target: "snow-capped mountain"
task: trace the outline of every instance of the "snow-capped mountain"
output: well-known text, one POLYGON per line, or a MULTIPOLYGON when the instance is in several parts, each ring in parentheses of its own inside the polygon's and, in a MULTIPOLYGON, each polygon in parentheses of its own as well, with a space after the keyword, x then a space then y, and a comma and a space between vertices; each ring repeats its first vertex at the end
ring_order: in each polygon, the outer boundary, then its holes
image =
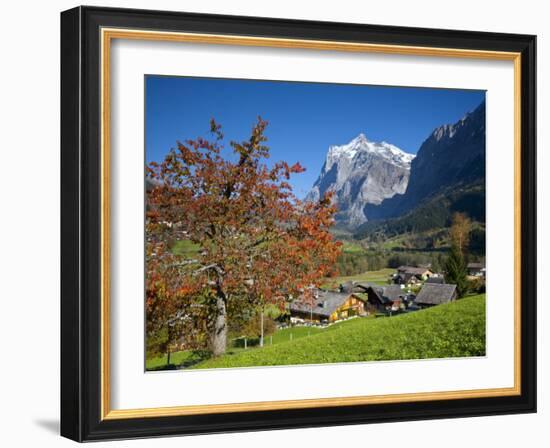
POLYGON ((327 172, 331 168, 333 163, 338 161, 342 158, 353 159, 359 153, 368 153, 377 155, 385 158, 389 161, 397 165, 404 167, 408 167, 415 155, 405 152, 393 145, 384 141, 380 142, 373 142, 368 140, 364 133, 360 133, 357 137, 347 144, 339 146, 330 146, 327 154, 326 163, 327 172))
POLYGON ((335 191, 335 201, 338 207, 336 219, 341 226, 349 228, 355 228, 368 220, 364 211, 366 204, 380 204, 383 200, 405 192, 408 182, 411 162, 414 156, 387 142, 375 142, 368 140, 366 136, 362 133, 347 144, 329 147, 324 165, 318 178, 307 197, 308 200, 317 200, 327 191, 335 191))

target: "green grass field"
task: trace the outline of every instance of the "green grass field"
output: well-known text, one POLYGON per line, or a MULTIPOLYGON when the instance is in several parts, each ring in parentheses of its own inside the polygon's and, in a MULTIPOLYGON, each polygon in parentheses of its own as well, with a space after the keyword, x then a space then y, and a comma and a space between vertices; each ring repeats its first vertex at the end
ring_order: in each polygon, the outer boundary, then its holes
MULTIPOLYGON (((485 294, 463 298, 456 302, 420 311, 391 317, 351 319, 325 328, 294 327, 280 330, 273 335, 272 346, 270 337, 266 337, 264 348, 230 348, 224 356, 216 359, 194 359, 192 352, 179 352, 171 354, 171 362, 177 365, 188 363, 190 368, 219 368, 282 365, 417 359, 481 356, 485 356, 485 294)), ((147 370, 161 369, 166 363, 166 357, 147 360, 147 370)))
POLYGON ((359 244, 354 242, 346 241, 342 241, 342 251, 345 253, 357 254, 358 253, 365 253, 365 249, 359 244))
POLYGON ((395 269, 389 268, 385 268, 375 271, 368 271, 360 274, 348 276, 341 276, 333 278, 327 279, 327 280, 323 287, 334 288, 338 286, 338 285, 347 281, 358 281, 369 282, 381 285, 386 285, 391 274, 395 273, 395 269))
POLYGON ((369 319, 360 318, 351 320, 342 325, 330 327, 312 336, 261 348, 251 349, 233 354, 227 354, 219 358, 205 360, 192 368, 217 368, 328 363, 388 360, 399 360, 481 356, 485 356, 485 295, 479 295, 466 298, 453 303, 438 306, 429 309, 387 318, 369 319))
MULTIPOLYGON (((180 365, 184 363, 192 360, 194 356, 192 352, 188 351, 181 351, 172 353, 170 359, 170 363, 176 365, 180 365)), ((167 356, 146 359, 146 370, 154 370, 161 369, 165 367, 167 363, 167 356)))
MULTIPOLYGON (((347 325, 352 321, 344 321, 327 328, 298 326, 286 328, 279 330, 273 335, 265 337, 264 345, 269 346, 296 340, 302 338, 316 335, 334 328, 347 325)), ((199 356, 190 351, 179 351, 171 354, 170 363, 178 366, 187 363, 194 363, 200 360, 199 356)), ((146 370, 152 370, 161 369, 165 367, 167 363, 167 355, 146 360, 146 370)), ((237 340, 232 340, 233 345, 227 349, 227 354, 234 354, 244 350, 242 340, 237 348, 236 344, 237 340)), ((257 348, 258 341, 253 339, 248 339, 248 351, 257 348)))

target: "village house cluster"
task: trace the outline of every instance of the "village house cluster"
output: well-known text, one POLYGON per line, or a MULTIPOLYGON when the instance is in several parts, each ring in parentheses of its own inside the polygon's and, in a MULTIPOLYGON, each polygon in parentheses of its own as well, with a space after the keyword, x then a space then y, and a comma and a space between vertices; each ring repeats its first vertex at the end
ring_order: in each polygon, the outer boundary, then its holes
MULTIPOLYGON (((387 285, 379 285, 374 283, 357 281, 349 281, 339 285, 337 290, 316 289, 313 293, 313 299, 307 300, 296 300, 290 303, 289 309, 291 324, 305 324, 324 325, 358 316, 366 316, 374 314, 391 315, 404 312, 410 312, 454 301, 458 298, 456 285, 446 283, 443 274, 431 271, 430 266, 400 266, 390 278, 387 285)), ((485 265, 481 263, 470 263, 467 268, 469 277, 485 279, 485 265)))

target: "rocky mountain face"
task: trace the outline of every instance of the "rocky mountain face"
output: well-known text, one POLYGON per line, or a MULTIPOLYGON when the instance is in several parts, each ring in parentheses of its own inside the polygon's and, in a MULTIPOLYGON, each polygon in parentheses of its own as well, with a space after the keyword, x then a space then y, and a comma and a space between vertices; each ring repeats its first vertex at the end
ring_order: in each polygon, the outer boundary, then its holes
POLYGON ((377 205, 383 201, 396 195, 405 193, 409 180, 410 168, 414 155, 405 152, 393 145, 386 142, 371 142, 363 133, 347 144, 329 147, 325 162, 320 175, 306 198, 308 200, 318 200, 326 191, 333 191, 338 209, 336 217, 337 224, 348 229, 354 229, 368 220, 364 210, 368 204, 377 205))
POLYGON ((435 129, 429 137, 425 140, 411 164, 409 181, 405 191, 391 197, 378 204, 366 204, 365 212, 369 219, 385 219, 401 216, 431 198, 445 191, 450 191, 476 184, 484 185, 485 173, 485 100, 474 111, 469 113, 452 125, 444 125, 435 129))

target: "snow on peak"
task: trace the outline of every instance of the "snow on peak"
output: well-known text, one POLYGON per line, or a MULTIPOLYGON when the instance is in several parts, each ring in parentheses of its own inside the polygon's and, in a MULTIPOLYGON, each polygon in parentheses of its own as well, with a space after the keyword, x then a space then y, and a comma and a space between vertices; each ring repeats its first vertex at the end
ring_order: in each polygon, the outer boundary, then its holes
POLYGON ((333 164, 338 161, 345 158, 351 160, 361 154, 374 154, 383 157, 397 165, 404 166, 408 166, 415 156, 405 152, 396 146, 384 141, 380 142, 373 142, 368 139, 365 134, 361 133, 348 143, 343 145, 336 145, 330 146, 327 154, 326 165, 327 172, 333 164))
POLYGON ((362 143, 369 142, 369 141, 364 133, 360 133, 357 137, 352 140, 352 142, 358 144, 362 143))

